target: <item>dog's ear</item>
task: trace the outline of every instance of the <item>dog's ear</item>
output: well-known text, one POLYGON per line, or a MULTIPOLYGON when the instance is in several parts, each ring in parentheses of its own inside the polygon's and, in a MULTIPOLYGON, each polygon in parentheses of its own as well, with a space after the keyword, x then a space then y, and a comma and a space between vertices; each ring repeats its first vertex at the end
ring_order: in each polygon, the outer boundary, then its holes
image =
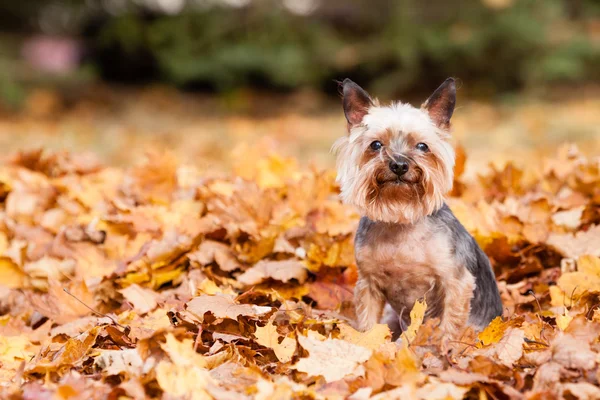
POLYGON ((449 78, 445 80, 423 104, 421 108, 427 111, 434 122, 437 126, 443 129, 448 129, 450 125, 450 121, 455 107, 456 99, 456 86, 454 78, 449 78))
POLYGON ((372 99, 366 91, 350 79, 346 78, 340 85, 340 90, 343 97, 343 104, 344 112, 350 128, 361 123, 364 116, 368 113, 368 109, 373 105, 372 99))

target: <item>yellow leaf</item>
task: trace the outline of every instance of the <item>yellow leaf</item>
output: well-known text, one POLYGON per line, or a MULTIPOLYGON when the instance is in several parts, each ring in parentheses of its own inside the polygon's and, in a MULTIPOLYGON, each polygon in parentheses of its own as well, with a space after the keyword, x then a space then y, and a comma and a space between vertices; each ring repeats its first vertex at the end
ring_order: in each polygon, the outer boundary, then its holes
POLYGON ((6 258, 0 258, 0 284, 13 289, 21 288, 25 285, 26 274, 15 264, 10 260, 6 258))
POLYGON ((569 315, 568 310, 567 312, 566 308, 564 314, 558 315, 555 317, 556 323, 559 328, 561 331, 565 331, 573 319, 573 317, 569 315))
POLYGON ((426 309, 427 309, 427 304, 424 298, 423 301, 417 300, 414 304, 412 309, 410 313, 411 323, 407 330, 402 334, 403 339, 409 343, 415 338, 418 330, 422 325, 426 309))
POLYGON ((155 369, 156 377, 159 385, 170 397, 177 398, 184 398, 194 400, 209 400, 213 398, 205 389, 212 381, 208 370, 195 366, 182 365, 161 361, 155 369))
POLYGON ((161 348, 168 354, 173 363, 182 366, 192 366, 205 368, 207 365, 205 358, 194 351, 194 340, 190 339, 185 339, 181 341, 177 340, 173 334, 171 333, 166 335, 166 342, 161 344, 161 348))
POLYGON ((270 319, 266 326, 262 327, 257 327, 256 331, 254 335, 260 345, 271 348, 281 363, 285 363, 291 360, 296 350, 297 344, 295 338, 288 336, 284 337, 281 343, 279 340, 280 336, 277 331, 277 328, 270 319))
POLYGON ((14 377, 20 365, 23 361, 27 361, 35 354, 34 347, 26 337, 22 336, 13 336, 9 337, 5 336, 0 336, 0 363, 2 367, 0 369, 0 380, 7 382, 14 377))
POLYGON ((600 258, 598 257, 587 255, 583 255, 577 261, 577 271, 563 274, 558 280, 558 285, 567 296, 570 301, 576 300, 582 295, 587 293, 592 294, 600 293, 600 258))
POLYGON ((503 320, 502 317, 498 316, 493 320, 491 322, 483 331, 479 333, 478 338, 484 346, 499 342, 503 336, 508 326, 503 320))
POLYGON ((554 285, 549 287, 549 291, 551 300, 551 305, 554 307, 560 307, 565 305, 565 301, 566 299, 565 294, 558 286, 554 285))
POLYGON ((600 277, 600 257, 593 256, 589 255, 582 255, 577 261, 577 270, 583 273, 597 277, 600 277))
POLYGON ((388 324, 377 324, 369 330, 365 332, 361 332, 356 330, 350 326, 345 324, 339 325, 340 333, 338 338, 360 346, 362 346, 374 350, 378 349, 381 345, 389 341, 391 334, 388 324))

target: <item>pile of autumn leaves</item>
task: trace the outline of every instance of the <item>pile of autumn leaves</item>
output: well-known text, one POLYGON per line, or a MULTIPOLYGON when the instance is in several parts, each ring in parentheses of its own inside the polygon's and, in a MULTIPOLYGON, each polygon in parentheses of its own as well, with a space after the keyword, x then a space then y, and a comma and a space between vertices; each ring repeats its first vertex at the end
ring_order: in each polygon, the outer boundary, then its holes
POLYGON ((569 396, 582 399, 600 398, 598 379, 600 320, 600 162, 586 159, 573 147, 566 146, 552 159, 545 159, 523 171, 511 165, 489 172, 472 182, 462 182, 464 155, 460 154, 451 207, 492 259, 506 310, 504 319, 496 319, 480 334, 467 329, 460 340, 450 342, 439 335, 434 322, 421 322, 427 304, 417 303, 411 313, 412 323, 399 344, 390 341, 388 326, 378 325, 366 333, 353 330, 352 290, 356 277, 351 238, 359 218, 354 211, 338 202, 334 171, 300 170, 293 161, 273 155, 239 164, 231 177, 211 177, 164 154, 150 154, 146 163, 126 171, 99 165, 90 156, 39 151, 17 154, 0 167, 0 398, 157 398, 216 399, 329 398, 474 399, 519 398, 540 399, 569 396))

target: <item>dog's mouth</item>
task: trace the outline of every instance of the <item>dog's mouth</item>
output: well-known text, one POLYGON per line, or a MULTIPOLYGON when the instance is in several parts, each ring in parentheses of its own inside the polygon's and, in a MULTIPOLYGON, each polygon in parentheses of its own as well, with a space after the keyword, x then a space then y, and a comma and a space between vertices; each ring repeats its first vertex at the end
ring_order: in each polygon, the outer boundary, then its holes
POLYGON ((418 179, 416 180, 411 180, 404 177, 392 176, 394 177, 378 177, 377 179, 377 183, 379 186, 390 185, 395 185, 399 186, 404 185, 413 185, 419 183, 418 179))

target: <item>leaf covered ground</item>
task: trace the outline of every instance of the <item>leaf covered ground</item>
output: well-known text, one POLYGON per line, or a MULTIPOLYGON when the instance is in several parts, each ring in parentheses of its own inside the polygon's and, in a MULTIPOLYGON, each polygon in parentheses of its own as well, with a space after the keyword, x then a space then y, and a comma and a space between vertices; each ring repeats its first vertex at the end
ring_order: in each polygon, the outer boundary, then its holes
POLYGON ((300 169, 294 161, 274 154, 257 159, 240 157, 230 177, 212 177, 166 153, 149 153, 144 163, 128 169, 104 166, 89 156, 41 151, 18 152, 0 167, 0 398, 31 399, 193 399, 294 398, 503 399, 600 398, 598 366, 600 355, 600 159, 587 159, 573 146, 565 145, 552 157, 523 171, 511 164, 474 179, 462 178, 466 156, 460 149, 456 183, 448 203, 490 257, 497 276, 505 308, 504 319, 496 319, 480 334, 467 329, 458 341, 446 342, 432 322, 420 323, 426 304, 417 304, 411 313, 413 322, 400 344, 391 342, 388 326, 378 325, 366 333, 353 329, 352 289, 357 277, 352 241, 359 215, 339 202, 334 170, 300 169))

